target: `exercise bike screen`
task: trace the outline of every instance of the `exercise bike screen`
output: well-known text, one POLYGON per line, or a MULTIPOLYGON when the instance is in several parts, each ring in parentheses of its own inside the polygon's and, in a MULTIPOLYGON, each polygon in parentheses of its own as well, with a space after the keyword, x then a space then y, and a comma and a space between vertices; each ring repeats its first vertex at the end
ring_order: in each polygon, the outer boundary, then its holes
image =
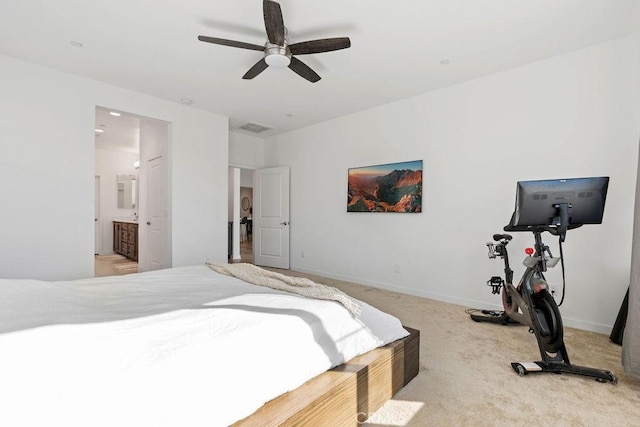
POLYGON ((569 225, 596 224, 602 223, 605 201, 608 187, 609 177, 590 177, 588 178, 580 178, 526 181, 518 181, 517 186, 515 212, 512 225, 521 226, 535 226, 556 225, 554 220, 559 214, 558 204, 568 204, 569 225))

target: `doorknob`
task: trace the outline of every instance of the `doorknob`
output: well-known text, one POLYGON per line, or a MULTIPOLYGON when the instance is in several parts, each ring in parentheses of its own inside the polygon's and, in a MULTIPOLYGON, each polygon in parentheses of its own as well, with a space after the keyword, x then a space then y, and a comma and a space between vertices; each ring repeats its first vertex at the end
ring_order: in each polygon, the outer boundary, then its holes
POLYGON ((146 222, 147 225, 151 225, 151 222, 149 221, 146 222))
POLYGON ((285 225, 285 226, 289 224, 287 223, 289 222, 285 221, 279 224, 284 225, 285 225))

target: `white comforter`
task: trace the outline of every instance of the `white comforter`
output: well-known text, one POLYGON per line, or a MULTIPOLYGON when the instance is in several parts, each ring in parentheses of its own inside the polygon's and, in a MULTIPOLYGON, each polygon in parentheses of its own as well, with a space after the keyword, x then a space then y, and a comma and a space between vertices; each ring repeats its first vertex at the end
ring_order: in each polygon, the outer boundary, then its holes
POLYGON ((306 298, 250 284, 216 273, 204 265, 131 275, 62 282, 0 279, 0 426, 224 426, 250 415, 268 400, 296 387, 322 372, 371 349, 408 335, 397 319, 362 302, 361 316, 357 320, 339 303, 306 298))

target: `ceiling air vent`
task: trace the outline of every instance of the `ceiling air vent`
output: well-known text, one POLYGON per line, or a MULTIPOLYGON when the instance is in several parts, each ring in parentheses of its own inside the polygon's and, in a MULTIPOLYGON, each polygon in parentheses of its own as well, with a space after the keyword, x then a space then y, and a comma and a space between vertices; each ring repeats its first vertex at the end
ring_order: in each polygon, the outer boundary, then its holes
POLYGON ((251 122, 248 123, 239 127, 239 129, 245 130, 254 133, 260 133, 264 131, 274 129, 271 127, 251 122))

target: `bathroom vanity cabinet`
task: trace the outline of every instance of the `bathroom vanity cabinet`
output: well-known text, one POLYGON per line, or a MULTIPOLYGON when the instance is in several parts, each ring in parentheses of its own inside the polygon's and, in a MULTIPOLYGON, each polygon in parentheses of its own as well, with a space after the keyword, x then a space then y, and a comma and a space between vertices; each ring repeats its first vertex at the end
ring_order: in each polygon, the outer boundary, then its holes
POLYGON ((138 223, 134 222, 120 221, 113 221, 113 249, 115 253, 123 255, 135 261, 138 261, 138 223))

